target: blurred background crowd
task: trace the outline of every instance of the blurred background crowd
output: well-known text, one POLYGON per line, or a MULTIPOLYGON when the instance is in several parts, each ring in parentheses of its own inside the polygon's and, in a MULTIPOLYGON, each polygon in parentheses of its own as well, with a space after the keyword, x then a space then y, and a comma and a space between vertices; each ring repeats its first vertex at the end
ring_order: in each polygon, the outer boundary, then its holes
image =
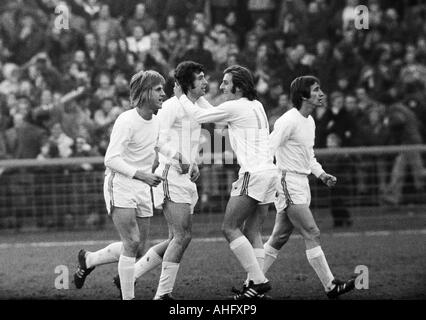
POLYGON ((316 110, 317 136, 316 147, 421 144, 426 137, 426 5, 423 1, 357 0, 307 0, 301 1, 281 0, 69 0, 2 0, 0 6, 0 159, 32 158, 36 159, 99 156, 105 153, 114 119, 122 112, 130 108, 128 86, 130 76, 141 69, 155 69, 167 78, 166 93, 172 96, 173 70, 183 60, 194 60, 204 64, 210 83, 207 97, 214 106, 224 101, 219 89, 224 68, 237 63, 249 67, 255 75, 256 88, 267 112, 271 129, 275 120, 290 108, 288 91, 292 79, 303 74, 312 74, 318 77, 327 96, 326 105, 316 110), (354 24, 356 5, 365 4, 369 10, 369 29, 357 29, 354 24), (69 29, 57 29, 55 8, 65 2, 70 12, 69 29))

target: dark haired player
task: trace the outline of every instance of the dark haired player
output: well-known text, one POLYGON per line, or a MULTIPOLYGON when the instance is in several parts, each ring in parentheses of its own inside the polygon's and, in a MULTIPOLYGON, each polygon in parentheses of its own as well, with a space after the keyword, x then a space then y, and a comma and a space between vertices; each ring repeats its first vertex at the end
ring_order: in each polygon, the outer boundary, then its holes
POLYGON ((321 106, 324 95, 321 89, 319 80, 312 76, 303 76, 295 79, 291 84, 290 91, 293 107, 277 120, 274 125, 274 129, 270 137, 272 151, 275 155, 278 168, 281 172, 281 183, 278 190, 278 196, 275 202, 277 211, 275 223, 272 234, 264 246, 265 250, 264 270, 265 274, 275 260, 281 247, 287 242, 294 228, 299 231, 305 242, 307 259, 319 278, 329 298, 334 298, 353 289, 355 280, 353 278, 345 282, 335 279, 331 272, 320 244, 320 231, 309 208, 311 199, 308 175, 312 173, 329 187, 334 187, 337 181, 335 177, 326 173, 316 159, 314 154, 315 124, 311 115, 316 107, 321 106))
MULTIPOLYGON (((222 83, 220 87, 229 100, 209 110, 197 107, 186 95, 181 92, 179 87, 175 85, 175 92, 187 113, 200 123, 215 122, 227 122, 229 130, 230 142, 240 166, 239 178, 232 186, 231 196, 227 205, 222 228, 225 237, 229 243, 230 248, 248 274, 249 284, 243 288, 243 293, 235 295, 235 299, 249 299, 258 298, 271 289, 271 285, 264 275, 258 262, 252 245, 248 239, 241 230, 245 222, 256 218, 259 214, 258 205, 272 203, 275 196, 277 181, 277 169, 273 163, 269 148, 269 128, 267 118, 262 104, 257 100, 253 77, 250 71, 243 67, 236 65, 225 69, 222 83)), ((203 97, 197 103, 207 103, 203 97)))
MULTIPOLYGON (((193 210, 198 200, 197 189, 195 183, 200 174, 198 169, 197 162, 201 131, 201 126, 187 115, 176 97, 172 97, 164 102, 158 116, 160 123, 160 132, 159 139, 167 144, 170 149, 176 149, 182 156, 187 166, 186 172, 181 172, 179 160, 171 159, 159 154, 159 165, 155 172, 164 179, 157 188, 153 189, 155 207, 162 206, 164 215, 169 227, 169 239, 162 242, 150 248, 147 252, 135 265, 135 278, 138 278, 159 265, 163 266, 154 300, 173 300, 172 293, 182 257, 191 240, 193 210)), ((182 88, 193 103, 206 93, 207 81, 204 74, 204 68, 201 64, 191 61, 184 61, 177 66, 175 72, 175 78, 182 84, 182 88)), ((199 106, 203 108, 211 108, 208 106, 199 106)))

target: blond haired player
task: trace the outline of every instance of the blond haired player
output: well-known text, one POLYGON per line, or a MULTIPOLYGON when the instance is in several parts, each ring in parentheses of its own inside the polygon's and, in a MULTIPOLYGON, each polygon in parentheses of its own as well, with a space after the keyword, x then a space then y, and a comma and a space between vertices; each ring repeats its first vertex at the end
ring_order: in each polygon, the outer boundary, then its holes
POLYGON ((143 250, 149 229, 150 218, 153 214, 153 206, 151 194, 151 187, 156 187, 162 180, 162 176, 151 173, 156 154, 155 149, 166 156, 182 160, 181 155, 168 148, 166 144, 159 142, 160 123, 155 115, 161 107, 165 97, 163 86, 165 82, 164 78, 157 72, 148 70, 139 72, 132 77, 130 84, 130 100, 134 108, 124 112, 117 118, 114 124, 104 162, 106 167, 104 187, 104 196, 107 209, 120 236, 122 242, 116 242, 98 251, 90 253, 83 249, 79 251, 78 258, 79 266, 74 275, 74 283, 77 288, 81 288, 88 274, 93 270, 95 266, 118 261, 118 269, 122 299, 127 300, 134 299, 134 283, 135 261, 137 254, 143 250))

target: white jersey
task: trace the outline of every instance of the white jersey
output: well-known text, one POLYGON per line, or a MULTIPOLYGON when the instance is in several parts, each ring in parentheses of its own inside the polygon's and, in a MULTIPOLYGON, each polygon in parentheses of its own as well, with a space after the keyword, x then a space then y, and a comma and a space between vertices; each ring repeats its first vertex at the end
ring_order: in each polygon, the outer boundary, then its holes
MULTIPOLYGON (((217 122, 225 122, 228 124, 230 141, 231 146, 235 153, 240 167, 240 172, 255 172, 263 170, 274 169, 275 167, 268 147, 269 143, 269 127, 266 115, 262 105, 258 100, 251 101, 246 98, 242 98, 235 100, 226 101, 218 106, 206 110, 198 108, 184 95, 182 95, 180 101, 184 107, 186 112, 192 116, 198 123, 217 122)), ((203 105, 209 103, 202 96, 197 102, 203 105)))
POLYGON ((278 168, 285 171, 307 175, 312 173, 318 178, 324 171, 321 166, 317 161, 314 154, 315 126, 314 119, 310 116, 304 117, 296 108, 292 108, 277 119, 274 125, 274 129, 270 136, 271 150, 275 155, 278 168))
POLYGON ((158 119, 154 114, 151 120, 146 120, 141 117, 135 108, 126 111, 119 115, 114 124, 111 135, 110 140, 105 156, 104 162, 107 169, 107 174, 112 171, 132 179, 138 169, 147 172, 151 172, 155 156, 155 147, 159 147, 160 152, 169 155, 171 151, 166 146, 159 144, 158 140, 160 127, 158 119))
MULTIPOLYGON (((166 147, 175 151, 172 156, 177 152, 180 152, 184 158, 192 164, 197 160, 199 149, 201 130, 201 125, 186 114, 179 100, 174 96, 164 102, 158 113, 158 117, 160 124, 160 134, 159 138, 161 143, 168 146, 166 147)), ((173 163, 177 165, 178 161, 160 154, 159 157, 160 164, 173 163)), ((196 104, 203 109, 208 107, 205 105, 196 104)))

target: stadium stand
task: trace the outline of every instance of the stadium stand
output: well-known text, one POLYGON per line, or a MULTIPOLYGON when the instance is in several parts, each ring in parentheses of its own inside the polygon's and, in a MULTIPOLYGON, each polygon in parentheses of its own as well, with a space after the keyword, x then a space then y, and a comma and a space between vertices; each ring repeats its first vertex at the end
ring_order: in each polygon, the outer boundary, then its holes
MULTIPOLYGON (((291 80, 305 73, 318 76, 328 97, 327 105, 316 110, 317 136, 316 147, 324 149, 324 165, 342 179, 344 186, 342 193, 322 195, 320 187, 315 193, 313 206, 323 206, 329 201, 338 213, 341 206, 377 205, 383 203, 394 205, 419 200, 424 194, 423 178, 426 174, 422 160, 424 152, 421 146, 404 151, 407 145, 422 145, 426 137, 426 3, 414 0, 394 3, 386 0, 348 1, 326 0, 282 1, 151 0, 101 1, 6 0, 0 2, 0 228, 20 228, 27 225, 26 218, 32 219, 31 225, 42 227, 74 227, 91 223, 104 223, 102 195, 103 164, 101 158, 105 153, 112 124, 119 114, 130 107, 128 99, 128 82, 132 74, 141 69, 155 69, 167 78, 167 95, 172 95, 173 70, 177 63, 189 58, 204 63, 211 82, 207 97, 212 104, 218 104, 224 100, 217 88, 223 68, 236 63, 247 65, 256 75, 256 86, 272 127, 274 121, 290 107, 288 93, 291 80), (369 7, 369 29, 356 29, 354 25, 354 8, 361 4, 369 7), (57 29, 55 7, 64 2, 71 13, 68 29, 57 29), (369 146, 401 146, 395 149, 364 149, 369 146), (47 165, 49 159, 62 159, 47 165), (20 163, 14 159, 28 159, 20 163)), ((198 209, 203 212, 221 212, 235 168, 231 163, 225 166, 205 165, 199 185, 201 198, 198 209)), ((213 135, 220 128, 209 125, 204 128, 213 135)))

